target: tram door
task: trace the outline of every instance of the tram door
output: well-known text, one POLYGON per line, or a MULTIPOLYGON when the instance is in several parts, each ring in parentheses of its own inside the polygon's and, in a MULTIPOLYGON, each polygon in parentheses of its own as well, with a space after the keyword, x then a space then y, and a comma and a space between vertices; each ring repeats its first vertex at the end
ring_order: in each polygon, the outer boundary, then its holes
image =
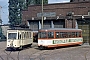
POLYGON ((84 43, 89 43, 90 45, 90 28, 89 24, 81 24, 83 25, 78 25, 78 28, 82 29, 82 34, 84 43))

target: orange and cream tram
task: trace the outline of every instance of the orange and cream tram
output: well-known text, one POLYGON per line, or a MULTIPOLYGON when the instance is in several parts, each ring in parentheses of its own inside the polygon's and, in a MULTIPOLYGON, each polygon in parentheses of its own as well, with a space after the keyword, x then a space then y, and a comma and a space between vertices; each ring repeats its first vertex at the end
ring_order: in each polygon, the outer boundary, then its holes
POLYGON ((41 49, 45 48, 58 47, 63 46, 76 45, 82 45, 83 44, 82 31, 81 29, 77 29, 63 28, 50 28, 48 29, 40 29, 38 32, 38 47, 41 49))

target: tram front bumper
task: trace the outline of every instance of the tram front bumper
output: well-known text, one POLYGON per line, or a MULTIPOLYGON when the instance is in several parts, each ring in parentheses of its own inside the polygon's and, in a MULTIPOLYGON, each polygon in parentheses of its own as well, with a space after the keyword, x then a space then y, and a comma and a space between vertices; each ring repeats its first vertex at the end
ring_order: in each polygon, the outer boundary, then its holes
POLYGON ((4 50, 9 51, 14 51, 20 49, 17 47, 8 47, 4 50))

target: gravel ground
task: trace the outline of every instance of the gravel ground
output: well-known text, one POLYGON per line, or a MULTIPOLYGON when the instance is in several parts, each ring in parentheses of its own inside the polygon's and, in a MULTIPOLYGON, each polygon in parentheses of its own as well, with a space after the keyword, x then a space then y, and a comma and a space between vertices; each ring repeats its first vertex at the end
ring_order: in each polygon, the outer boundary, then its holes
POLYGON ((88 45, 79 46, 65 47, 54 49, 40 50, 38 49, 37 44, 38 43, 33 43, 32 48, 27 48, 23 50, 19 51, 11 51, 13 52, 9 51, 5 51, 6 45, 6 41, 2 41, 4 42, 0 42, 0 60, 90 60, 90 46, 88 45))

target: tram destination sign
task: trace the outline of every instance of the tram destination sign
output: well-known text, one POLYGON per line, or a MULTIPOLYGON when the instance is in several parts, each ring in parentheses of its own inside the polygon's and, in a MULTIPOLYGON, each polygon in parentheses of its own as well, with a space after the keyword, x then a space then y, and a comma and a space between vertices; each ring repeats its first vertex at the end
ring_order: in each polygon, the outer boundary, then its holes
POLYGON ((45 12, 41 13, 37 13, 37 17, 42 17, 42 15, 45 17, 55 17, 56 15, 56 13, 54 12, 45 12))

